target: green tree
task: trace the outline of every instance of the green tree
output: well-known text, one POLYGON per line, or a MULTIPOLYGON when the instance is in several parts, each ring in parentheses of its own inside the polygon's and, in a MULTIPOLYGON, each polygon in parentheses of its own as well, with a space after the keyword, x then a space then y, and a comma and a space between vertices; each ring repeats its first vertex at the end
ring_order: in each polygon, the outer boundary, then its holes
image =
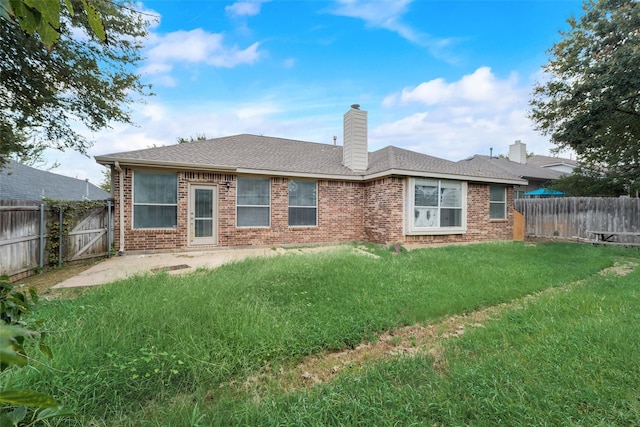
POLYGON ((597 171, 609 180, 625 181, 626 192, 636 192, 640 184, 640 66, 640 4, 634 0, 586 0, 583 6, 584 12, 580 18, 571 17, 568 21, 571 29, 561 33, 561 40, 550 49, 550 60, 543 68, 548 79, 535 85, 531 103, 531 117, 540 131, 549 137, 559 149, 573 148, 585 170, 597 171))
POLYGON ((51 50, 60 38, 61 6, 65 8, 72 17, 79 11, 86 13, 87 20, 93 33, 101 40, 106 41, 104 24, 98 11, 92 2, 85 0, 74 3, 69 0, 65 0, 62 6, 58 0, 0 0, 0 16, 13 22, 17 22, 23 31, 29 35, 37 34, 46 48, 51 50))
POLYGON ((148 86, 142 84, 136 70, 142 58, 140 53, 149 23, 149 16, 136 12, 124 2, 117 3, 107 0, 50 0, 45 2, 32 0, 0 0, 0 93, 0 142, 0 168, 11 155, 24 156, 34 148, 74 149, 84 153, 92 143, 78 128, 78 124, 84 125, 88 131, 93 132, 106 128, 113 122, 131 123, 131 115, 127 107, 150 93, 148 86), (38 5, 60 2, 57 32, 59 36, 53 45, 44 35, 52 24, 43 24, 30 33, 23 28, 23 22, 7 12, 7 3, 14 8, 19 4, 38 5), (95 13, 99 16, 106 37, 95 34, 95 13))
POLYGON ((566 196, 577 197, 617 197, 627 194, 628 189, 626 185, 626 180, 607 174, 578 167, 569 175, 565 175, 550 184, 550 188, 555 190, 562 191, 566 196))
POLYGON ((187 139, 188 138, 178 137, 177 140, 178 144, 189 143, 194 142, 203 141, 208 139, 204 133, 202 134, 196 134, 196 137, 191 136, 187 139))
POLYGON ((110 168, 106 168, 102 170, 103 180, 99 185, 99 187, 105 191, 110 192, 111 192, 111 187, 112 175, 111 170, 110 168))

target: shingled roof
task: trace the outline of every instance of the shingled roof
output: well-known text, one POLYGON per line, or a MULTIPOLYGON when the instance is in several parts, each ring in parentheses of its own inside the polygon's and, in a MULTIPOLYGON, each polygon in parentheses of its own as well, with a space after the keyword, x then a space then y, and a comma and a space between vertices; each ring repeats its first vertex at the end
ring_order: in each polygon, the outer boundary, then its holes
POLYGON ((36 169, 19 163, 11 159, 0 171, 0 199, 7 200, 40 200, 44 197, 55 200, 105 200, 112 197, 109 193, 86 181, 36 169))
POLYGON ((480 155, 473 155, 475 156, 457 162, 485 169, 489 171, 502 171, 507 173, 524 179, 543 180, 551 180, 559 178, 565 174, 559 171, 552 169, 535 165, 518 163, 505 158, 499 158, 480 155))
POLYGON ((501 170, 488 170, 465 164, 446 160, 391 146, 369 153, 368 169, 364 171, 354 171, 343 165, 343 146, 247 134, 240 134, 232 136, 133 151, 96 156, 96 162, 106 165, 112 165, 116 163, 127 166, 143 166, 195 170, 201 170, 282 176, 303 176, 330 179, 355 180, 365 180, 392 175, 419 176, 514 184, 525 183, 519 177, 501 170))
POLYGON ((578 166, 578 162, 575 160, 557 157, 551 156, 538 155, 534 155, 527 158, 527 164, 540 167, 547 167, 559 165, 566 165, 570 167, 574 168, 578 166))

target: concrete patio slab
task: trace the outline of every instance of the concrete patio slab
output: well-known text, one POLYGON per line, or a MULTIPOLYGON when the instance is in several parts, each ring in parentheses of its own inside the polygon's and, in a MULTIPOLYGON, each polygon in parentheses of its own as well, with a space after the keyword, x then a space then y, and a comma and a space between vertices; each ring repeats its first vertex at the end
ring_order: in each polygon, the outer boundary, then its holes
POLYGON ((136 275, 161 271, 166 271, 170 274, 183 274, 192 272, 199 268, 215 268, 227 263, 251 257, 266 257, 284 254, 306 253, 311 252, 324 251, 337 248, 339 246, 316 246, 292 249, 266 247, 242 249, 218 249, 203 251, 190 251, 167 253, 135 254, 127 254, 110 258, 88 269, 73 277, 54 285, 53 289, 95 286, 127 278, 136 275))

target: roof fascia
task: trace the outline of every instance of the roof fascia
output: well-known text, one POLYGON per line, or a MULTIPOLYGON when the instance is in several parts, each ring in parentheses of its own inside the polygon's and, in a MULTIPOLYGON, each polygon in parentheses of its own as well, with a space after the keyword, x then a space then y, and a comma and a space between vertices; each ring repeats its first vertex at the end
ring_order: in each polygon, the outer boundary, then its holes
POLYGON ((97 163, 107 166, 114 165, 116 161, 122 166, 138 166, 154 168, 185 169, 204 171, 216 171, 229 172, 236 171, 237 167, 217 166, 210 166, 198 164, 164 161, 154 161, 142 160, 128 159, 112 158, 100 156, 94 156, 97 163))
POLYGON ((381 172, 374 174, 368 175, 364 178, 368 180, 376 179, 391 175, 432 178, 478 182, 495 183, 520 185, 527 184, 526 180, 515 178, 511 179, 507 178, 499 178, 483 177, 467 175, 461 175, 442 173, 423 172, 393 169, 392 170, 381 172))

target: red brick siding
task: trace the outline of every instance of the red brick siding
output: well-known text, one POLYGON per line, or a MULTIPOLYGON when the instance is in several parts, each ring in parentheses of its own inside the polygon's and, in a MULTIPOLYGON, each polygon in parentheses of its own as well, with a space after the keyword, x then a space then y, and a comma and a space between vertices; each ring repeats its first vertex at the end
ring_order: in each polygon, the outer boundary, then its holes
POLYGON ((288 222, 288 178, 271 178, 271 226, 267 228, 237 228, 235 224, 235 197, 236 181, 232 183, 229 196, 229 203, 224 209, 229 215, 230 220, 224 224, 220 224, 219 246, 275 245, 358 241, 363 240, 362 225, 363 200, 361 184, 329 181, 324 180, 318 181, 318 226, 304 227, 289 227, 288 222))
POLYGON ((405 178, 389 177, 369 182, 365 186, 366 205, 364 211, 365 219, 364 232, 366 241, 383 244, 390 244, 403 241, 404 186, 405 178))
MULTIPOLYGON (((492 240, 511 240, 513 220, 513 189, 508 187, 507 197, 508 215, 505 221, 489 221, 489 185, 468 183, 467 196, 467 233, 462 235, 422 236, 404 236, 404 192, 405 178, 389 177, 365 183, 318 180, 318 224, 314 227, 288 227, 288 178, 270 177, 271 193, 271 226, 263 228, 236 228, 236 197, 237 175, 200 172, 178 171, 178 220, 176 229, 152 229, 132 230, 132 170, 128 168, 124 170, 125 219, 125 251, 144 251, 185 249, 190 248, 188 241, 188 210, 189 184, 218 184, 218 247, 236 246, 296 244, 365 241, 383 244, 461 242, 492 240)), ((119 184, 118 173, 114 170, 115 219, 119 218, 119 184)), ((116 219, 115 248, 119 248, 120 225, 116 219)))

